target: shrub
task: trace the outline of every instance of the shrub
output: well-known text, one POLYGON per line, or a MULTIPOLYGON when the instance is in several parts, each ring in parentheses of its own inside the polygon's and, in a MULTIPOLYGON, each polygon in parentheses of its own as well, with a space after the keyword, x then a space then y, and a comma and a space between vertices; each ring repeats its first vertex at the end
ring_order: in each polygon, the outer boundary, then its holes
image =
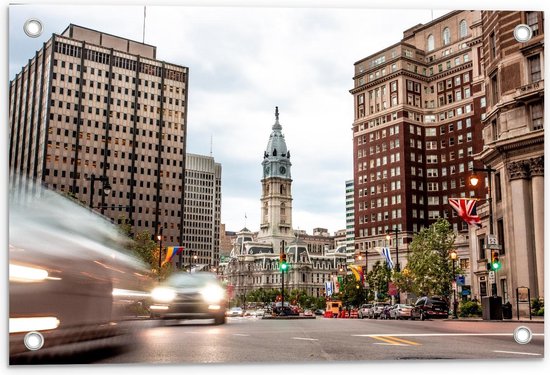
POLYGON ((481 306, 479 302, 471 301, 462 301, 460 302, 459 311, 459 316, 462 317, 477 317, 482 315, 482 311, 481 306))
POLYGON ((531 307, 532 315, 537 316, 543 316, 544 314, 544 300, 542 299, 536 298, 538 299, 533 299, 531 303, 531 307))

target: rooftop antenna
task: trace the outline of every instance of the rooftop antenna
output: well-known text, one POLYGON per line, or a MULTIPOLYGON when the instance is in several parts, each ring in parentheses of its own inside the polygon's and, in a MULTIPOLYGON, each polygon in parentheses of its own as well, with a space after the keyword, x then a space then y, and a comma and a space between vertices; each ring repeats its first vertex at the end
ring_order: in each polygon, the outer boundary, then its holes
POLYGON ((211 133, 210 146, 210 157, 212 157, 213 149, 213 136, 211 133))
POLYGON ((433 9, 431 9, 431 16, 432 22, 434 20, 433 11, 433 9))
POLYGON ((145 28, 146 12, 146 6, 144 6, 143 23, 143 38, 142 43, 145 44, 145 28))
POLYGON ((244 216, 245 218, 245 229, 247 227, 246 223, 247 225, 247 216, 246 211, 244 216))

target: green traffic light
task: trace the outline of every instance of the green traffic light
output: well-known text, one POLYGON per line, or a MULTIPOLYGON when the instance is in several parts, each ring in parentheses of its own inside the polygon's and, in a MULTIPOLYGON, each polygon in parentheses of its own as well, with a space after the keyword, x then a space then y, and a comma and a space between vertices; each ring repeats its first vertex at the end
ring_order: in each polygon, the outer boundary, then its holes
POLYGON ((288 264, 285 262, 281 264, 281 267, 282 271, 286 271, 288 268, 288 264))
POLYGON ((494 262, 496 263, 492 263, 492 268, 493 270, 497 270, 500 269, 501 265, 499 262, 494 262))

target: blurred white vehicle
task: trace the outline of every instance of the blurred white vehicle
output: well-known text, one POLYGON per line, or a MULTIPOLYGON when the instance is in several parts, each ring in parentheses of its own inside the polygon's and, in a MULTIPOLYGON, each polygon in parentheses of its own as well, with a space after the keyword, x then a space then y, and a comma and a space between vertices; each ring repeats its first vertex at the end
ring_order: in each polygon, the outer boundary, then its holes
POLYGON ((123 317, 117 307, 121 303, 134 303, 140 300, 146 300, 151 286, 150 270, 123 249, 127 240, 109 220, 85 207, 57 193, 35 186, 28 185, 15 192, 10 192, 9 211, 9 308, 10 364, 44 362, 65 362, 69 358, 82 354, 118 347, 123 343, 128 324, 121 324, 123 317), (38 331, 44 337, 43 346, 38 350, 29 350, 24 344, 25 334, 38 331))

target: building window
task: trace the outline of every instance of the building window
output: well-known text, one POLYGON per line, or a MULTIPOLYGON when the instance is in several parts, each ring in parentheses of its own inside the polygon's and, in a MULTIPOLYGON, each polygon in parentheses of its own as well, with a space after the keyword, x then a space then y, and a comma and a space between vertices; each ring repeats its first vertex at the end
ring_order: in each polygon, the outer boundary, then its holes
POLYGON ((495 185, 495 198, 497 202, 500 202, 502 200, 501 181, 501 174, 497 172, 496 174, 495 172, 495 181, 494 179, 495 185))
POLYGON ((530 27, 533 33, 533 36, 537 36, 539 33, 539 27, 538 12, 526 12, 526 18, 528 26, 530 27))
POLYGON ((447 26, 443 31, 443 39, 444 45, 446 45, 450 44, 451 40, 451 37, 450 30, 447 26))
POLYGON ((459 25, 459 34, 460 38, 463 38, 467 36, 467 24, 465 20, 462 20, 459 25))
POLYGON ((490 78, 491 80, 491 89, 492 105, 494 106, 497 104, 498 100, 498 76, 496 73, 490 78))
POLYGON ((430 34, 427 39, 427 50, 430 51, 434 50, 435 46, 434 40, 434 36, 430 34))
POLYGON ((541 80, 542 78, 541 70, 540 55, 538 54, 528 58, 529 72, 530 79, 530 83, 537 82, 541 80))
POLYGON ((504 234, 504 223, 503 218, 501 218, 497 220, 497 232, 498 244, 501 246, 500 251, 500 255, 505 254, 504 234))
POLYGON ((539 130, 543 129, 543 115, 544 115, 542 103, 538 103, 531 106, 531 114, 532 130, 539 130))
POLYGON ((479 259, 482 260, 486 259, 485 241, 485 237, 481 237, 479 238, 478 239, 479 255, 479 259))
POLYGON ((494 58, 496 57, 496 36, 494 32, 493 31, 490 35, 490 45, 491 57, 494 58))

